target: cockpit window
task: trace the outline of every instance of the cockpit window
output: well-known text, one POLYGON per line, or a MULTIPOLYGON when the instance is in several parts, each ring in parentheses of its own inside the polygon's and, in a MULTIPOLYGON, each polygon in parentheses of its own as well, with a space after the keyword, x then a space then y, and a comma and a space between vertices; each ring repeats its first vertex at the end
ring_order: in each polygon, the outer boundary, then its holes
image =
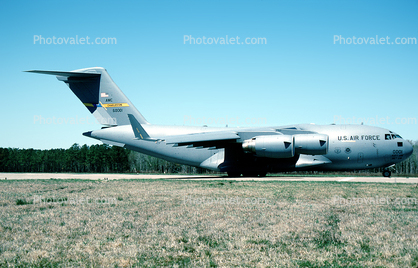
POLYGON ((391 140, 398 139, 402 139, 402 137, 397 134, 385 134, 385 140, 391 140))
POLYGON ((400 135, 396 134, 385 134, 385 140, 390 140, 400 138, 398 139, 402 139, 402 137, 400 135))
POLYGON ((402 139, 402 137, 400 135, 396 134, 392 134, 392 139, 394 139, 398 138, 402 139))

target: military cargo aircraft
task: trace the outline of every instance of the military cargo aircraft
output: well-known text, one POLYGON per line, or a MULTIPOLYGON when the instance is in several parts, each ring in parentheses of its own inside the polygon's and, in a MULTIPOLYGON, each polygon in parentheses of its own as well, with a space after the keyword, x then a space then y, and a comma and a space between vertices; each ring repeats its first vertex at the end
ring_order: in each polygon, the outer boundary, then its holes
POLYGON ((27 72, 56 75, 57 79, 66 83, 72 91, 103 126, 101 129, 86 132, 82 134, 113 146, 118 146, 177 163, 223 172, 233 177, 242 176, 264 176, 269 173, 304 170, 333 170, 337 171, 366 169, 384 167, 383 176, 388 177, 392 175, 389 167, 408 158, 413 152, 413 146, 397 134, 383 128, 364 125, 325 125, 303 124, 285 126, 252 128, 221 128, 189 126, 170 126, 150 124, 116 85, 104 68, 95 67, 76 70, 70 72, 33 70, 27 72))

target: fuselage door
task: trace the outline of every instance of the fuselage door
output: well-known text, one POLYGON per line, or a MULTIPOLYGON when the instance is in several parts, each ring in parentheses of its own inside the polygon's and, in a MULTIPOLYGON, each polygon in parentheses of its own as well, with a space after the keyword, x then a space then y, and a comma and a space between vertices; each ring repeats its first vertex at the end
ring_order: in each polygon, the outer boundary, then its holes
POLYGON ((364 155, 363 153, 358 153, 357 163, 358 162, 359 163, 363 163, 364 155))

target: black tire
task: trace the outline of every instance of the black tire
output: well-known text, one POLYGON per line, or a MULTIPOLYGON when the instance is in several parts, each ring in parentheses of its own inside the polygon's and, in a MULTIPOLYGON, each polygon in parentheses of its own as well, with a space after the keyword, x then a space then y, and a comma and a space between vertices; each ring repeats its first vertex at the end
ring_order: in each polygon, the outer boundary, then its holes
POLYGON ((228 172, 227 175, 228 173, 228 177, 239 177, 242 175, 240 173, 234 172, 228 172))
POLYGON ((253 172, 247 172, 242 174, 244 175, 242 176, 247 177, 256 177, 259 175, 257 173, 253 172))
POLYGON ((259 173, 258 176, 261 177, 266 177, 267 175, 267 173, 265 172, 261 172, 263 173, 259 173))
POLYGON ((383 171, 382 175, 385 177, 391 177, 391 171, 387 170, 386 170, 384 171, 383 171))

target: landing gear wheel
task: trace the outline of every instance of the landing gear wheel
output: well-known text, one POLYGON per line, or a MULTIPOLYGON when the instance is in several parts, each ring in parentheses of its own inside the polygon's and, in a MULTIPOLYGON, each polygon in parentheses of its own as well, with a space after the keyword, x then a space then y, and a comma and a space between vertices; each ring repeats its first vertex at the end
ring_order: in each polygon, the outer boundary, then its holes
POLYGON ((227 175, 228 173, 228 177, 239 177, 242 175, 240 173, 234 172, 228 172, 227 175))
POLYGON ((384 177, 390 177, 391 175, 391 171, 387 170, 384 170, 382 174, 384 177))
POLYGON ((253 172, 246 172, 248 173, 243 173, 243 176, 246 177, 256 177, 259 175, 257 173, 253 172))
POLYGON ((267 173, 265 172, 261 172, 263 173, 259 173, 258 176, 261 177, 266 177, 267 173))

